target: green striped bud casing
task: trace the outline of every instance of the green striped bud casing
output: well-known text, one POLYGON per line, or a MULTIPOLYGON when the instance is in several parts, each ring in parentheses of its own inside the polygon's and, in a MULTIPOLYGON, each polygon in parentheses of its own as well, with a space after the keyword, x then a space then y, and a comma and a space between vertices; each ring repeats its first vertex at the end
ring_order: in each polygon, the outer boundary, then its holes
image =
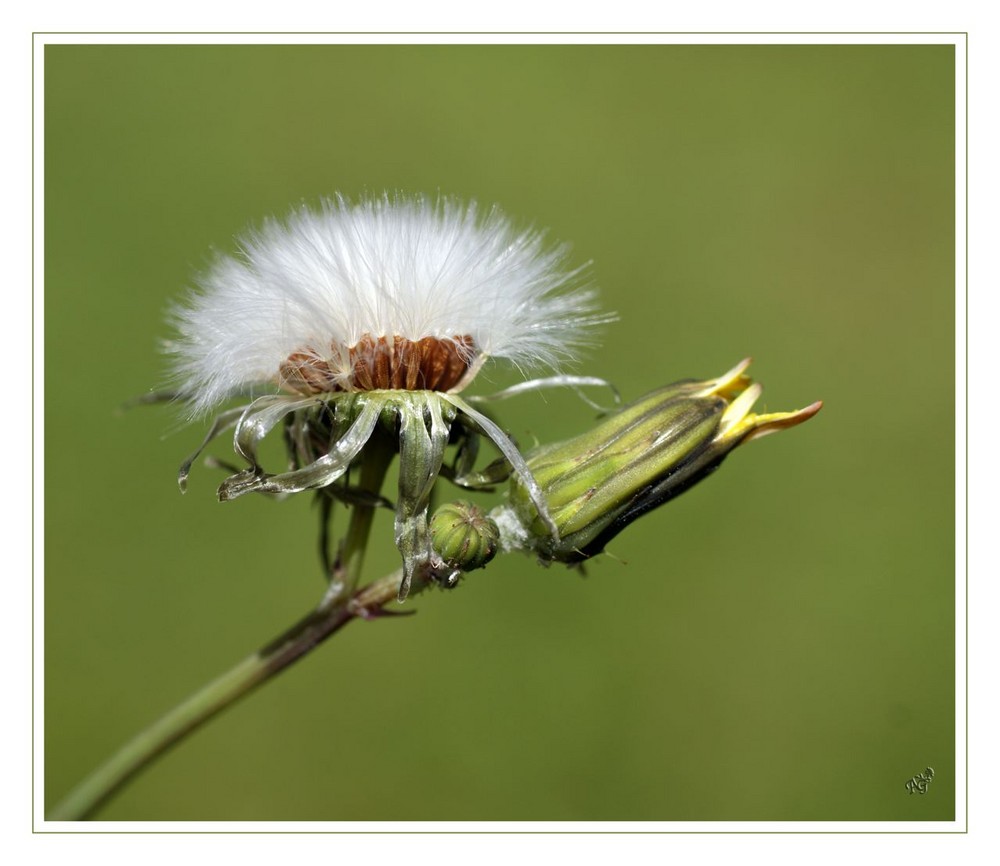
POLYGON ((735 446, 779 429, 796 425, 815 415, 822 404, 818 402, 796 412, 755 414, 750 411, 763 389, 744 374, 751 360, 746 359, 721 377, 706 381, 685 380, 656 390, 617 411, 588 432, 562 442, 539 448, 527 455, 527 464, 541 489, 559 533, 558 538, 547 532, 518 477, 511 480, 507 504, 493 512, 503 531, 505 547, 529 549, 545 560, 576 563, 601 552, 609 541, 634 520, 685 491, 716 469, 735 446))
POLYGON ((499 544, 499 528, 479 507, 468 501, 458 500, 441 506, 435 511, 429 523, 433 549, 449 567, 464 572, 483 567, 493 559, 497 552, 499 544))

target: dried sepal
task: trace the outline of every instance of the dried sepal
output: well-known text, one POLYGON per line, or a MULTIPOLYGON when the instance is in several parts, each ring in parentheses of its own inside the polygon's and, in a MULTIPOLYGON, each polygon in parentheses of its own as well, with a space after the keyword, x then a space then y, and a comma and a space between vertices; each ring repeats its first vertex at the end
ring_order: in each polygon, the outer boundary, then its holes
POLYGON ((208 432, 199 446, 181 465, 178 472, 178 485, 182 493, 186 492, 188 479, 192 465, 204 450, 213 440, 236 424, 245 411, 245 407, 239 407, 220 414, 214 418, 208 432))
POLYGON ((543 523, 551 534, 554 540, 558 541, 559 531, 549 512, 545 497, 533 476, 530 468, 514 444, 497 424, 455 394, 442 394, 441 397, 451 403, 465 415, 466 422, 486 436, 501 452, 511 466, 512 470, 526 490, 543 523))
POLYGON ((395 524, 395 542, 403 558, 403 573, 397 598, 401 603, 407 596, 415 576, 448 579, 443 572, 443 562, 434 553, 428 523, 428 510, 431 492, 439 474, 448 442, 450 425, 455 413, 450 411, 448 421, 443 415, 441 402, 430 395, 425 396, 414 393, 398 400, 400 464, 395 524))
MULTIPOLYGON (((272 493, 294 493, 328 486, 343 475, 368 441, 378 421, 382 407, 377 400, 365 401, 351 427, 326 453, 307 466, 287 472, 272 475, 264 472, 256 464, 245 472, 226 480, 219 489, 219 499, 225 501, 251 492, 272 493)), ((275 423, 281 418, 274 418, 272 413, 266 420, 275 423)))
POLYGON ((566 375, 557 375, 548 377, 527 380, 488 395, 470 396, 466 398, 470 403, 492 403, 531 392, 554 388, 571 388, 585 404, 602 413, 610 412, 621 405, 621 397, 616 387, 604 379, 597 377, 566 375), (585 387, 599 387, 609 390, 612 396, 614 407, 608 408, 590 399, 582 389, 585 387))

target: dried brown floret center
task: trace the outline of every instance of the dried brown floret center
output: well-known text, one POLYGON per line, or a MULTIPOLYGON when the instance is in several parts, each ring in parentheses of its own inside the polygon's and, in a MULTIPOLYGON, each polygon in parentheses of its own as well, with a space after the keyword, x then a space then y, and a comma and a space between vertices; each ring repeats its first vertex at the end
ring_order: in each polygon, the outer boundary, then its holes
POLYGON ((450 339, 427 337, 415 341, 400 336, 376 338, 366 334, 350 348, 332 344, 329 357, 324 357, 312 350, 294 351, 280 366, 280 384, 295 393, 310 394, 341 391, 363 391, 387 389, 448 391, 456 386, 467 372, 476 354, 472 337, 458 334, 450 339))

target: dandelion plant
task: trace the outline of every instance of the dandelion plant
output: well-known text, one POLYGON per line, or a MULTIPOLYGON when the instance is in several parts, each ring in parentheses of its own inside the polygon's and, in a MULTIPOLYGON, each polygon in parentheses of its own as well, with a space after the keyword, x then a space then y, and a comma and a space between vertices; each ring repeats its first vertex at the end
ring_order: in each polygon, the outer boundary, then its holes
POLYGON ((716 379, 680 381, 605 412, 596 426, 564 442, 544 443, 524 454, 491 415, 488 397, 461 397, 486 362, 506 363, 523 372, 546 372, 493 396, 497 401, 536 388, 610 385, 599 378, 568 375, 564 369, 613 317, 600 312, 585 268, 568 268, 566 246, 548 243, 542 231, 517 229, 496 207, 485 211, 456 200, 386 195, 353 202, 341 197, 303 208, 241 236, 237 255, 218 257, 172 314, 176 334, 168 345, 175 381, 170 399, 181 404, 189 420, 210 419, 202 444, 181 464, 178 479, 183 491, 197 458, 214 439, 230 432, 240 461, 217 490, 224 503, 251 494, 291 495, 308 492, 319 500, 321 555, 327 588, 313 611, 240 664, 196 693, 126 745, 51 812, 51 821, 89 818, 138 771, 218 712, 289 666, 353 619, 384 616, 427 587, 456 588, 468 572, 487 567, 497 554, 526 552, 539 562, 575 565, 598 554, 627 525, 710 475, 737 445, 808 419, 821 408, 818 402, 796 412, 755 414, 752 409, 762 390, 747 376, 748 359, 716 379), (362 575, 375 509, 392 507, 399 571, 364 584, 362 575), (499 501, 489 512, 459 497, 431 512, 432 495, 442 478, 457 488, 500 491, 499 501), (264 467, 258 446, 278 428, 283 436, 287 465, 264 467), (331 539, 333 508, 345 507, 351 515, 342 538, 331 539), (398 456, 398 489, 383 490, 387 469, 398 456), (482 444, 494 448, 494 460, 483 465, 482 444))

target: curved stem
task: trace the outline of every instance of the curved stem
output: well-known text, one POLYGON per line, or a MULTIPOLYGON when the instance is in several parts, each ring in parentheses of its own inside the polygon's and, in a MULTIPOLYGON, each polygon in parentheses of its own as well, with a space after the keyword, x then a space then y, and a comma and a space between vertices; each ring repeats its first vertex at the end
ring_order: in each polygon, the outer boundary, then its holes
MULTIPOLYGON (((350 523, 334 569, 333 586, 316 609, 268 644, 192 695, 126 744, 105 763, 92 773, 49 813, 48 820, 59 821, 82 820, 88 818, 131 779, 158 757, 210 719, 301 658, 353 619, 376 617, 384 604, 396 598, 400 581, 400 574, 391 575, 354 592, 361 569, 375 506, 357 503, 353 508, 350 523)), ((361 485, 377 495, 392 456, 391 449, 374 447, 366 456, 361 473, 361 485)))
POLYGON ((323 612, 318 609, 280 637, 192 695, 126 744, 68 795, 48 816, 49 821, 85 820, 127 782, 156 758, 208 720, 302 656, 353 618, 344 605, 323 612))
POLYGON ((330 607, 322 605, 273 641, 191 696, 129 742, 70 793, 48 816, 49 821, 85 820, 132 778, 160 755, 217 714, 302 657, 355 617, 370 618, 376 615, 382 606, 396 597, 400 578, 397 572, 371 584, 360 591, 347 603, 330 607))

